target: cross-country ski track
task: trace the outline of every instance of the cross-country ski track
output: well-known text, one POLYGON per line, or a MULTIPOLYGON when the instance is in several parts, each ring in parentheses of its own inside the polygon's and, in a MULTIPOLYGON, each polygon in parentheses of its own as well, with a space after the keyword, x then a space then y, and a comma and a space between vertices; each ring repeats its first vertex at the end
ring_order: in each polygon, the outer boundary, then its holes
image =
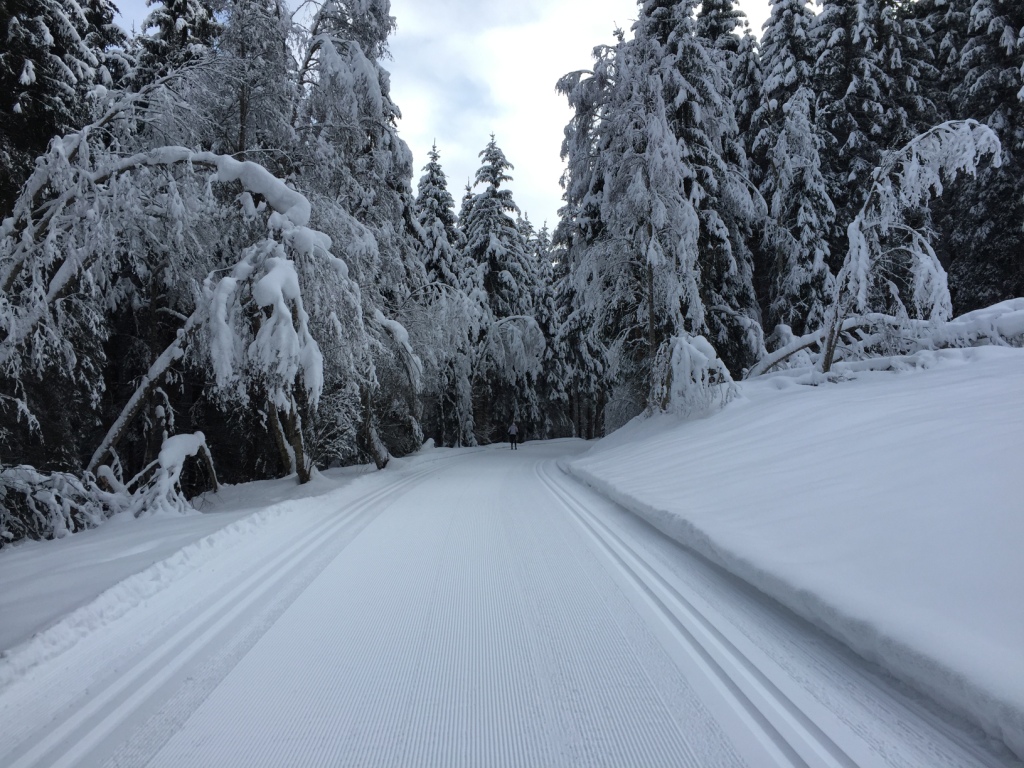
POLYGON ((273 766, 663 766, 705 768, 736 766, 904 766, 911 768, 1020 765, 1005 749, 888 677, 786 610, 559 471, 556 461, 585 447, 575 440, 447 453, 370 476, 310 510, 198 560, 195 568, 71 639, 55 630, 53 643, 34 642, 0 660, 0 765, 10 768, 91 766, 259 768, 273 766))

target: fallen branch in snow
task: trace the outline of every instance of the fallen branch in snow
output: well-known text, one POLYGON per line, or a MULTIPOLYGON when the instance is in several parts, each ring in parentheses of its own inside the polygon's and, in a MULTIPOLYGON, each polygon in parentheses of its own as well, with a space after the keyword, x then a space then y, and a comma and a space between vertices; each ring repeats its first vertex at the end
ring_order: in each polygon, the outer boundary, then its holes
MULTIPOLYGON (((985 345, 1024 347, 1024 298, 1010 300, 969 313, 944 323, 894 317, 880 313, 870 313, 848 317, 842 323, 839 336, 861 330, 869 332, 855 343, 861 351, 885 342, 901 341, 900 354, 911 354, 925 350, 971 347, 985 345)), ((824 344, 826 332, 824 328, 798 338, 763 358, 748 371, 745 378, 750 379, 767 373, 800 351, 824 344)), ((835 352, 843 347, 837 339, 835 352)))

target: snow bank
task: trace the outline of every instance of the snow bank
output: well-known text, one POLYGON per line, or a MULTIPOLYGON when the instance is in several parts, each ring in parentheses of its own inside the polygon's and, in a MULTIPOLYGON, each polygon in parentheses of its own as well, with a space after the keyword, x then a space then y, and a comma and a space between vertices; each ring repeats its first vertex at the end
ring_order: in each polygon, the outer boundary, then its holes
POLYGON ((794 373, 783 373, 740 384, 740 398, 714 417, 686 422, 666 416, 634 423, 566 466, 571 473, 649 520, 661 530, 741 577, 903 680, 978 724, 1024 758, 1024 573, 1024 397, 1024 350, 985 347, 920 353, 897 373, 846 371, 849 381, 813 387, 797 385, 794 373))
MULTIPOLYGON (((52 659, 98 629, 105 626, 206 563, 242 545, 255 546, 264 541, 274 550, 282 540, 295 535, 297 521, 333 515, 345 503, 339 494, 360 489, 351 482, 357 478, 377 476, 361 466, 319 475, 309 484, 299 487, 293 478, 222 487, 222 491, 199 500, 197 506, 214 512, 186 517, 135 518, 122 515, 97 528, 54 542, 24 542, 0 552, 0 670, 0 689, 39 664, 52 659)), ((172 462, 188 447, 182 441, 168 449, 167 459, 172 462)))

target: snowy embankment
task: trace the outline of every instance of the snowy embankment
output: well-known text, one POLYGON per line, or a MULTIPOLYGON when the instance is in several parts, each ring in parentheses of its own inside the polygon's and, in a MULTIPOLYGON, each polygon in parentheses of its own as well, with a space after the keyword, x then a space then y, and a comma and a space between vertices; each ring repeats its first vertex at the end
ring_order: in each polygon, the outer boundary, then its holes
POLYGON ((171 584, 235 546, 266 542, 271 552, 300 524, 320 516, 334 514, 339 505, 338 494, 368 468, 358 467, 328 472, 304 487, 291 478, 224 487, 220 493, 195 501, 206 514, 146 516, 138 519, 120 514, 101 527, 51 542, 25 542, 5 550, 0 560, 0 688, 29 668, 59 654, 102 625, 108 624, 171 584), (311 497, 322 497, 320 502, 310 503, 311 497))
POLYGON ((987 348, 923 353, 907 359, 899 372, 850 372, 838 383, 802 387, 795 372, 784 372, 740 384, 740 397, 712 417, 686 422, 668 416, 635 421, 565 467, 574 475, 649 520, 661 530, 749 582, 903 680, 975 722, 1024 758, 1024 412, 1024 349, 987 348))

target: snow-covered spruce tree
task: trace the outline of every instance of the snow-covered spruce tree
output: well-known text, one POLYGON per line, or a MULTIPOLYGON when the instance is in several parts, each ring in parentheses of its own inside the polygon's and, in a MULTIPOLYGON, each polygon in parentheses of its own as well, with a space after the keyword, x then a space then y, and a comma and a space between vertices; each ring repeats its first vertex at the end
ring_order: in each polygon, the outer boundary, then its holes
MULTIPOLYGON (((699 246, 701 274, 701 290, 710 340, 731 369, 740 371, 750 366, 763 352, 763 336, 753 284, 753 257, 749 247, 753 225, 764 217, 761 201, 751 188, 746 154, 735 118, 731 79, 735 66, 739 37, 726 30, 737 18, 726 1, 721 12, 695 21, 693 14, 696 1, 682 0, 666 7, 661 3, 645 2, 640 23, 649 16, 653 22, 643 34, 651 34, 671 61, 664 72, 668 121, 680 144, 684 160, 691 165, 701 189, 697 208, 700 221, 699 246), (701 28, 718 35, 714 40, 700 36, 701 28)), ((635 31, 638 36, 643 32, 639 24, 635 31)))
POLYGON ((502 186, 513 179, 506 173, 513 168, 493 137, 480 153, 482 163, 476 174, 476 186, 482 188, 465 208, 466 212, 460 223, 465 243, 465 252, 479 272, 478 280, 486 298, 486 309, 478 341, 477 363, 474 373, 474 421, 478 439, 483 442, 504 438, 504 428, 514 419, 518 421, 524 435, 535 434, 542 425, 541 405, 536 386, 544 348, 544 337, 534 318, 533 295, 538 276, 524 237, 512 215, 520 213, 510 190, 502 186))
MULTIPOLYGON (((764 249, 770 256, 770 279, 768 317, 772 327, 783 325, 790 329, 782 335, 788 338, 790 332, 798 336, 822 326, 828 304, 832 301, 834 278, 828 265, 829 247, 825 236, 835 217, 835 210, 828 196, 820 164, 821 140, 815 130, 811 113, 813 96, 809 88, 803 87, 785 102, 781 111, 781 125, 766 158, 767 165, 761 191, 769 205, 769 216, 764 229, 764 249)), ((776 343, 786 343, 786 338, 779 338, 776 343)))
POLYGON ((951 197, 950 209, 956 214, 937 221, 949 237, 950 285, 956 311, 965 312, 1024 294, 1024 110, 1024 6, 1012 0, 978 0, 971 4, 967 37, 952 71, 958 81, 950 91, 955 117, 978 119, 994 129, 1002 142, 1001 165, 982 168, 976 179, 956 189, 951 197))
POLYGON ((753 117, 762 100, 761 94, 764 75, 759 40, 745 24, 736 55, 732 76, 733 88, 733 102, 741 144, 748 159, 748 169, 750 181, 756 186, 760 183, 758 166, 753 162, 753 142, 756 134, 752 128, 753 117))
POLYGON ((700 10, 697 15, 696 34, 716 49, 733 55, 727 60, 730 70, 735 62, 735 56, 740 48, 742 31, 746 25, 746 16, 743 11, 736 7, 734 0, 703 0, 700 4, 700 10))
POLYGON ((536 433, 539 437, 546 438, 570 436, 572 432, 568 416, 568 392, 566 386, 569 376, 569 355, 560 332, 562 319, 554 283, 554 271, 555 253, 550 233, 545 223, 538 232, 524 216, 520 223, 520 228, 526 239, 528 251, 535 265, 536 277, 533 287, 533 306, 534 318, 544 338, 545 344, 540 372, 537 381, 537 389, 541 410, 541 423, 536 433))
POLYGON ((440 164, 440 156, 435 144, 429 154, 429 161, 419 182, 416 203, 416 219, 422 231, 422 260, 426 270, 425 301, 418 302, 425 313, 425 321, 416 324, 422 332, 417 347, 425 364, 424 405, 424 430, 441 445, 452 446, 475 445, 472 394, 474 342, 479 332, 481 303, 474 295, 475 267, 465 256, 455 218, 454 201, 448 190, 446 176, 440 164))
POLYGON ((552 354, 557 355, 564 372, 561 388, 565 392, 567 416, 572 427, 572 436, 593 439, 604 435, 605 420, 604 407, 610 382, 604 347, 599 340, 585 306, 579 301, 573 273, 569 266, 570 250, 566 245, 556 245, 556 259, 554 267, 554 296, 557 316, 561 319, 552 347, 552 354))
POLYGON ((88 95, 92 85, 103 79, 100 73, 101 60, 95 45, 104 39, 105 30, 95 26, 113 15, 112 5, 99 0, 84 6, 75 0, 12 0, 0 6, 0 218, 9 215, 20 188, 31 172, 33 159, 45 151, 51 138, 76 129, 90 120, 88 95))
POLYGON ((567 99, 574 116, 566 128, 561 154, 567 166, 562 178, 566 204, 559 212, 559 220, 553 239, 558 256, 554 271, 556 300, 562 323, 559 330, 557 345, 565 351, 568 375, 564 385, 568 395, 569 416, 576 436, 591 439, 604 434, 604 407, 608 392, 613 383, 606 360, 608 342, 599 312, 600 304, 590 304, 584 297, 599 298, 600 290, 584 290, 595 275, 585 276, 581 272, 590 266, 591 249, 598 246, 606 235, 602 214, 605 179, 601 153, 594 151, 599 128, 612 98, 618 52, 623 43, 623 33, 617 30, 618 46, 595 46, 593 70, 569 73, 559 80, 557 88, 567 99), (583 286, 577 288, 578 276, 583 286))
MULTIPOLYGON (((761 103, 751 120, 754 132, 753 151, 760 191, 769 207, 758 266, 764 291, 766 328, 786 325, 798 336, 821 326, 832 291, 833 277, 828 265, 829 251, 828 238, 836 214, 822 174, 820 154, 824 144, 814 120, 813 46, 809 34, 814 15, 805 0, 775 0, 761 43, 764 78, 761 103)), ((785 343, 785 338, 775 338, 777 344, 785 343)))
POLYGON ((397 134, 398 108, 390 98, 390 77, 379 62, 386 53, 386 41, 395 24, 388 0, 329 0, 316 8, 309 28, 301 35, 301 53, 297 76, 302 97, 294 125, 301 139, 296 159, 297 170, 316 201, 321 217, 317 224, 340 243, 354 241, 349 265, 361 290, 369 346, 363 351, 359 387, 364 417, 358 433, 360 453, 383 468, 391 452, 403 453, 419 447, 422 437, 419 419, 420 362, 410 353, 400 315, 423 317, 408 303, 420 297, 426 277, 415 241, 418 234, 413 212, 411 152, 397 134), (354 218, 361 228, 358 233, 345 223, 354 218))
POLYGON ((897 0, 824 0, 821 13, 815 17, 812 32, 815 43, 814 89, 817 96, 815 118, 826 144, 822 155, 829 196, 836 208, 836 224, 828 238, 833 259, 847 252, 846 229, 863 204, 869 189, 872 170, 881 163, 883 152, 900 147, 934 122, 937 114, 918 82, 929 77, 931 66, 918 23, 904 15, 897 0))
POLYGON ((705 196, 695 163, 673 130, 668 110, 681 89, 668 87, 678 78, 677 62, 654 33, 660 28, 671 30, 670 8, 655 9, 651 3, 636 24, 634 39, 617 44, 612 62, 597 61, 601 68, 591 78, 580 72, 562 79, 560 89, 583 108, 567 131, 568 182, 560 234, 568 248, 569 279, 578 309, 567 321, 586 331, 609 364, 608 374, 613 385, 607 415, 611 429, 646 408, 660 385, 654 369, 660 350, 674 339, 705 334, 707 327, 700 286, 699 242, 701 230, 700 208, 705 196))
POLYGON ((220 30, 211 5, 203 0, 147 0, 147 4, 152 10, 143 23, 139 42, 138 64, 132 75, 137 87, 141 87, 206 55, 215 42, 220 30))

